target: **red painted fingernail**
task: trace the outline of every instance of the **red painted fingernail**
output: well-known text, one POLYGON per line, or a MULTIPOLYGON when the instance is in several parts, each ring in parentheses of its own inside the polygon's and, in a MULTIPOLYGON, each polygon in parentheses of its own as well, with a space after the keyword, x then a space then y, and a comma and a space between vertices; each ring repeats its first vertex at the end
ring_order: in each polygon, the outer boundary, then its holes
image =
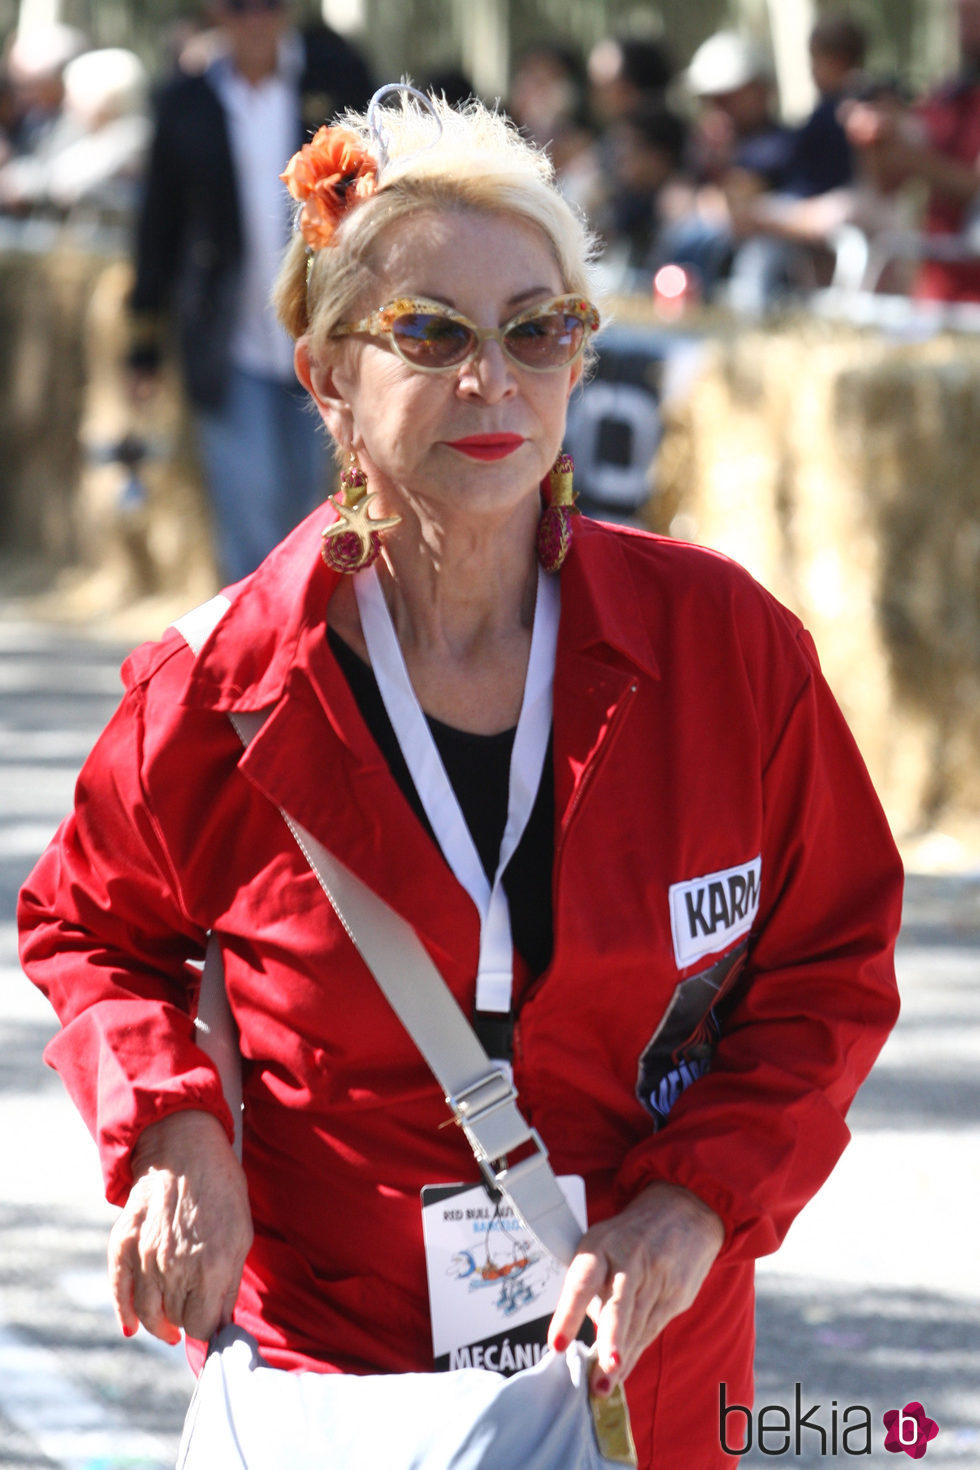
POLYGON ((127 1338, 132 1338, 136 1333, 137 1329, 124 1324, 123 1323, 122 1328, 123 1335, 127 1338))
POLYGON ((607 1376, 603 1375, 596 1379, 594 1387, 596 1393, 602 1396, 606 1396, 610 1393, 612 1386, 611 1380, 607 1376))
POLYGON ((554 1340, 554 1350, 558 1353, 562 1353, 566 1352, 569 1345, 568 1341, 566 1337, 559 1335, 554 1340))
POLYGON ((610 1367, 614 1369, 619 1367, 621 1363, 621 1359, 619 1353, 613 1349, 608 1355, 610 1367))

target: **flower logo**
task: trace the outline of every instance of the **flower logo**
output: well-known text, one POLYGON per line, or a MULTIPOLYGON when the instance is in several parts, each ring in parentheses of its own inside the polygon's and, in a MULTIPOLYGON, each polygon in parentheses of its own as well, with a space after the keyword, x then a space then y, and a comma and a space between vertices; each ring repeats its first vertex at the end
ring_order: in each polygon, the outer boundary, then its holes
POLYGON ((891 1409, 884 1414, 883 1421, 887 1431, 884 1448, 893 1454, 903 1451, 912 1459, 920 1459, 925 1456, 929 1442, 936 1438, 940 1429, 937 1422, 927 1416, 921 1403, 917 1401, 911 1401, 902 1409, 891 1409))

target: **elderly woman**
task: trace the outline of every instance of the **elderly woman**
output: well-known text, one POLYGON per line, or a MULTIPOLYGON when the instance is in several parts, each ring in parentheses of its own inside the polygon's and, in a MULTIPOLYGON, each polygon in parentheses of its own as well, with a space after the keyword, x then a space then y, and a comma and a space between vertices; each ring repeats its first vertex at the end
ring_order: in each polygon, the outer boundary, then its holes
POLYGON ((64 1022, 48 1051, 99 1142, 109 1199, 123 1207, 109 1249, 121 1330, 205 1339, 234 1312, 275 1366, 366 1373, 433 1368, 419 1195, 423 1187, 480 1178, 436 1083, 340 925, 279 812, 288 812, 412 925, 454 996, 513 1074, 522 1106, 560 1173, 584 1177, 590 1226, 563 1281, 548 1336, 559 1350, 594 1319, 597 1395, 625 1381, 641 1465, 731 1465, 720 1442, 718 1401, 751 1403, 754 1257, 772 1250, 846 1145, 845 1111, 897 1015, 891 952, 900 906, 900 866, 869 782, 800 624, 736 566, 711 552, 575 517, 561 445, 567 402, 582 376, 598 314, 588 301, 588 237, 553 187, 547 163, 499 115, 434 105, 442 128, 410 103, 319 132, 283 176, 300 204, 299 232, 277 288, 280 314, 297 339, 296 367, 345 464, 342 498, 304 523, 242 584, 197 654, 176 629, 127 661, 123 703, 82 771, 77 804, 22 893, 23 962, 64 1022), (231 1149, 232 1122, 215 1068, 193 1033, 199 961, 211 931, 219 938, 244 1064, 244 1168, 231 1149), (266 716, 245 752, 228 714, 266 716))

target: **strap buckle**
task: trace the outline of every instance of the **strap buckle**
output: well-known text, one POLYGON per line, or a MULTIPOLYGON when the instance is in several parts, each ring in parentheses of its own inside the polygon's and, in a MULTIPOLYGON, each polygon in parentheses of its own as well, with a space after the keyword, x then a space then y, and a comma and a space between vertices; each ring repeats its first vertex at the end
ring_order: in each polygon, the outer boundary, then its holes
POLYGON ((506 1155, 521 1146, 531 1142, 537 1155, 547 1159, 547 1151, 538 1133, 525 1122, 517 1107, 517 1093, 508 1077, 498 1069, 494 1069, 455 1094, 445 1096, 457 1122, 464 1130, 491 1198, 496 1202, 504 1191, 500 1182, 508 1173, 506 1155))
POLYGON ((528 1128, 526 1142, 534 1146, 532 1151, 514 1166, 508 1166, 506 1157, 492 1160, 477 1153, 476 1161, 484 1180, 486 1189, 495 1203, 503 1196, 507 1197, 511 1205, 529 1228, 536 1231, 536 1225, 525 1217, 525 1213, 514 1194, 514 1187, 541 1169, 551 1174, 547 1149, 536 1129, 528 1128))
POLYGON ((460 1123, 464 1126, 473 1124, 510 1102, 516 1103, 517 1095, 512 1083, 500 1068, 493 1069, 455 1094, 447 1094, 446 1100, 460 1123))

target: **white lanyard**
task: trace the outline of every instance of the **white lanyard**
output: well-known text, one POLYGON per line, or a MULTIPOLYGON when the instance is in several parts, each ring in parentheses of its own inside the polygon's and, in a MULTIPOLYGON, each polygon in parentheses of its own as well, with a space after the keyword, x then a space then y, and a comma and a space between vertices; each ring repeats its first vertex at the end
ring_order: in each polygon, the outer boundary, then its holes
POLYGON ((372 566, 353 578, 363 634, 382 699, 428 820, 449 865, 474 902, 482 920, 476 999, 477 1011, 510 1012, 513 981, 513 947, 508 903, 502 884, 502 876, 525 830, 538 790, 549 743, 552 718, 552 690, 560 607, 559 582, 539 569, 530 655, 522 704, 511 757, 507 816, 494 882, 490 884, 425 717, 414 692, 377 575, 372 566))

